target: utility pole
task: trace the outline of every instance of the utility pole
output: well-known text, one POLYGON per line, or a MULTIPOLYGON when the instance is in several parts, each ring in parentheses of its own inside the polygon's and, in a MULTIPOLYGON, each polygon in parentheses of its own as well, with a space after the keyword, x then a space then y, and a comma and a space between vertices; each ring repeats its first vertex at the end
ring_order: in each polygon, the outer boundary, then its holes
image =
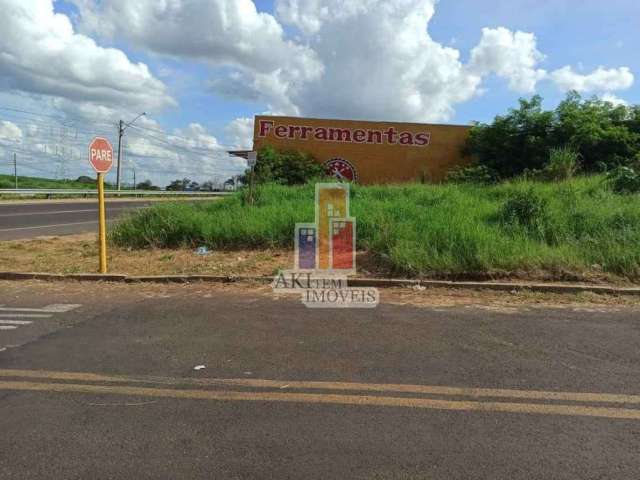
POLYGON ((18 188, 18 183, 17 164, 17 156, 15 152, 14 151, 13 158, 14 168, 15 186, 16 191, 18 188))
POLYGON ((121 189, 121 173, 122 161, 123 145, 122 141, 124 134, 126 128, 130 126, 135 122, 141 117, 146 115, 146 111, 138 115, 138 116, 128 123, 126 123, 122 120, 119 121, 118 130, 118 137, 117 168, 117 190, 120 191, 121 189))
POLYGON ((120 191, 121 189, 121 177, 122 145, 122 141, 124 133, 124 121, 120 119, 118 129, 118 140, 117 163, 117 190, 120 191))
POLYGON ((136 191, 137 189, 136 175, 136 171, 134 167, 133 170, 133 190, 136 191))

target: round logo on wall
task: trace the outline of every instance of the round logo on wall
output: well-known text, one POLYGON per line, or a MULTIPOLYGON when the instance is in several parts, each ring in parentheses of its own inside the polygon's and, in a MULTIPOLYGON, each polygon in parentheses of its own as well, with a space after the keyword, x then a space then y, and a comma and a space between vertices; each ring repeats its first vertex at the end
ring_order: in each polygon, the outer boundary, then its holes
POLYGON ((357 182, 357 171, 353 165, 346 160, 339 158, 335 158, 328 161, 324 164, 327 175, 335 177, 340 181, 357 182))

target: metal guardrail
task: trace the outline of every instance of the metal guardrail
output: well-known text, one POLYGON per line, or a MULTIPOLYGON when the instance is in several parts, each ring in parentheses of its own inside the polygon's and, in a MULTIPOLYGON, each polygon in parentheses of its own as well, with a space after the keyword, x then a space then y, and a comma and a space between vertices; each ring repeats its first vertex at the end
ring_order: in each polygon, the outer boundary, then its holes
MULTIPOLYGON (((137 190, 105 190, 105 196, 199 196, 207 196, 211 197, 228 196, 235 192, 221 192, 163 191, 137 190)), ((0 195, 7 194, 22 196, 44 195, 49 197, 54 196, 97 196, 97 190, 65 189, 0 189, 0 195)))

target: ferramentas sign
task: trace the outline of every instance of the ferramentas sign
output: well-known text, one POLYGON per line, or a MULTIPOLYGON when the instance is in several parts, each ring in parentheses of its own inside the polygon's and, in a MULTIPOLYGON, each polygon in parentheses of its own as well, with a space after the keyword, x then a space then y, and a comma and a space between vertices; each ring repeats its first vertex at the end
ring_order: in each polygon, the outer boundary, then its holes
POLYGON ((255 118, 254 137, 254 150, 269 145, 280 150, 294 150, 310 153, 319 162, 323 164, 329 174, 341 180, 355 181, 366 184, 385 183, 397 183, 413 181, 438 181, 444 179, 451 168, 468 163, 462 152, 470 127, 466 126, 388 122, 377 122, 266 116, 259 116, 255 118))
POLYGON ((359 128, 315 127, 307 125, 291 124, 282 124, 276 125, 276 120, 262 119, 259 122, 259 138, 266 138, 271 132, 277 139, 300 140, 310 140, 321 142, 355 143, 373 145, 396 145, 426 147, 430 144, 431 133, 427 131, 417 133, 399 130, 394 126, 382 129, 378 128, 359 128))

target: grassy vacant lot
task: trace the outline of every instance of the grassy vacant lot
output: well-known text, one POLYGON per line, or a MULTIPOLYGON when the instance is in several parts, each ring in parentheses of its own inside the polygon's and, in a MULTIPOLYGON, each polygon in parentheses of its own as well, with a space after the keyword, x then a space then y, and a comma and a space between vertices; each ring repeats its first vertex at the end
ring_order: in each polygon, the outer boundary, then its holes
MULTIPOLYGON (((352 213, 357 219, 358 246, 369 267, 373 266, 375 271, 396 276, 466 278, 528 277, 561 280, 592 279, 624 279, 638 282, 640 278, 640 196, 621 196, 610 192, 602 175, 575 179, 562 183, 541 183, 521 181, 494 186, 456 185, 354 186, 352 190, 352 213)), ((292 248, 294 223, 314 221, 314 186, 292 187, 266 185, 259 188, 255 205, 246 204, 242 193, 222 201, 194 204, 166 204, 136 213, 118 225, 110 237, 117 246, 141 249, 149 247, 164 248, 205 245, 218 249, 259 249, 283 247, 292 248)))

